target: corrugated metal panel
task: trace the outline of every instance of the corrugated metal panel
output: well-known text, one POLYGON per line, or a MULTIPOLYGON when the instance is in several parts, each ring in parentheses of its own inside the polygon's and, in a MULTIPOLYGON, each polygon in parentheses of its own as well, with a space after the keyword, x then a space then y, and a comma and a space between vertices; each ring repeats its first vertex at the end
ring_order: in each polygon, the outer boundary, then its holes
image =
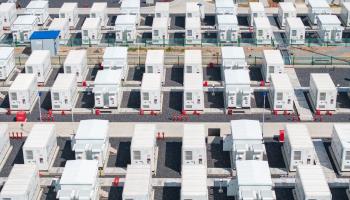
POLYGON ((137 124, 136 126, 135 124, 134 133, 132 139, 131 147, 132 149, 137 148, 149 148, 154 147, 155 143, 156 125, 154 124, 137 124))
POLYGON ((95 140, 93 139, 100 140, 105 140, 108 135, 109 125, 109 121, 107 120, 102 120, 93 119, 89 120, 81 120, 79 124, 75 138, 77 140, 81 139, 84 140, 95 140))
POLYGON ((96 160, 68 160, 64 168, 60 182, 60 185, 93 185, 97 182, 98 166, 98 161, 96 160))
POLYGON ((237 178, 238 182, 238 186, 272 186, 272 181, 269 167, 267 161, 253 160, 240 160, 236 162, 237 178))
POLYGON ((207 170, 205 166, 201 165, 183 165, 182 168, 182 173, 181 194, 183 195, 187 195, 185 194, 194 195, 198 196, 196 195, 202 196, 207 195, 208 191, 207 186, 207 170))
POLYGON ((144 90, 152 90, 161 91, 161 74, 155 73, 144 73, 143 76, 141 86, 141 91, 144 90))
POLYGON ((55 132, 55 125, 53 124, 35 124, 32 128, 23 146, 23 148, 42 148, 46 146, 52 137, 56 137, 55 132))
POLYGON ((151 172, 150 165, 128 165, 125 180, 123 191, 123 196, 142 195, 149 195, 150 191, 149 190, 151 186, 151 176, 152 176, 151 172))
POLYGON ((307 125, 299 124, 286 124, 285 127, 286 134, 288 135, 288 138, 292 149, 297 148, 314 148, 309 132, 306 126, 307 125))
POLYGON ((231 120, 230 124, 231 126, 231 130, 232 138, 235 140, 261 140, 263 139, 262 135, 262 131, 261 126, 259 121, 255 120, 231 120))
POLYGON ((206 134, 204 125, 200 124, 184 124, 183 129, 183 140, 182 147, 185 148, 202 148, 206 149, 206 144, 205 142, 206 134))

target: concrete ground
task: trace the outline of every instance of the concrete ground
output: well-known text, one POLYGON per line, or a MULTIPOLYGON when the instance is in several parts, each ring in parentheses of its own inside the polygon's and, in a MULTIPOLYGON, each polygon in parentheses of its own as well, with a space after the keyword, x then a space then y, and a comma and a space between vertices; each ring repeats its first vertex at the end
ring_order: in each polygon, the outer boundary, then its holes
POLYGON ((14 164, 24 164, 23 153, 22 147, 25 141, 25 138, 21 138, 23 139, 12 139, 11 138, 10 143, 12 146, 13 147, 11 152, 4 165, 0 172, 0 177, 6 177, 9 175, 14 164))

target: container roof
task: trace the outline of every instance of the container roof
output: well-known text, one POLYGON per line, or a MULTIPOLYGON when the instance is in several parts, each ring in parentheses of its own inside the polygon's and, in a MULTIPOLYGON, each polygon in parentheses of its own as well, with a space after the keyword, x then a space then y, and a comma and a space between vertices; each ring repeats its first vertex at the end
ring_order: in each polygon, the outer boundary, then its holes
POLYGON ((279 2, 279 7, 285 12, 296 12, 296 8, 295 8, 293 3, 291 2, 279 2))
POLYGON ((305 29, 305 27, 300 17, 288 17, 286 20, 288 26, 292 28, 300 28, 305 29))
POLYGON ((115 25, 126 25, 124 24, 129 25, 135 25, 136 21, 136 15, 118 15, 115 22, 115 25))
POLYGON ((7 59, 10 55, 14 53, 14 48, 12 47, 0 47, 0 59, 7 59))
POLYGON ((151 179, 152 177, 150 165, 128 165, 127 168, 125 180, 123 190, 123 195, 129 196, 138 195, 149 195, 149 188, 151 187, 152 183, 151 179))
POLYGON ((205 128, 203 124, 184 124, 183 129, 183 134, 182 147, 185 148, 206 148, 206 144, 205 141, 206 137, 205 128))
POLYGON ((305 124, 286 124, 285 127, 286 134, 288 134, 288 138, 291 146, 293 147, 291 148, 314 148, 313 142, 312 141, 308 130, 305 124))
POLYGON ((286 74, 280 74, 274 73, 272 74, 271 75, 271 83, 273 84, 274 88, 274 89, 281 90, 293 90, 293 87, 291 83, 288 75, 286 74))
POLYGON ((72 12, 73 10, 78 8, 78 3, 76 2, 64 2, 62 6, 59 11, 60 13, 67 12, 72 12))
POLYGON ((7 12, 12 11, 10 10, 16 9, 16 4, 14 3, 9 3, 3 2, 5 3, 1 3, 0 6, 0 12, 5 12, 3 13, 7 12))
POLYGON ((155 124, 136 124, 134 128, 134 131, 131 144, 131 148, 151 148, 155 146, 155 142, 156 126, 155 124))
POLYGON ((60 183, 60 185, 91 185, 95 184, 97 180, 98 166, 98 161, 96 160, 68 160, 65 165, 61 178, 60 183))
POLYGON ((145 65, 149 65, 156 64, 164 65, 164 50, 148 50, 147 53, 146 58, 145 65))
POLYGON ((32 65, 41 64, 45 62, 47 58, 50 58, 50 51, 48 50, 34 50, 31 54, 27 60, 25 64, 26 66, 28 65, 32 65))
POLYGON ((281 65, 279 64, 284 64, 284 61, 281 54, 279 50, 264 50, 263 52, 265 60, 268 65, 271 64, 276 64, 281 65))
POLYGON ((55 125, 53 124, 35 124, 32 128, 23 146, 23 148, 41 148, 46 147, 49 141, 52 137, 56 137, 54 130, 55 130, 55 125))
POLYGON ((267 17, 255 17, 254 19, 254 23, 257 29, 258 28, 266 28, 271 29, 271 25, 270 22, 267 17))
POLYGON ((320 21, 322 25, 337 25, 341 26, 341 22, 337 16, 335 15, 317 15, 318 20, 320 21))
POLYGON ((100 29, 101 22, 100 18, 86 18, 84 22, 82 27, 81 28, 82 30, 93 29, 100 29))
POLYGON ((51 89, 51 90, 64 89, 69 89, 74 85, 76 85, 76 76, 75 74, 59 73, 51 89))
POLYGON ((323 172, 322 166, 318 165, 298 165, 297 168, 297 175, 300 179, 305 196, 321 196, 325 195, 331 197, 331 193, 329 188, 328 183, 323 172))
POLYGON ((264 6, 262 2, 249 2, 249 7, 252 12, 265 12, 264 6))
POLYGON ((105 12, 107 8, 107 2, 94 2, 90 10, 90 13, 95 12, 105 12))
POLYGON ((308 3, 310 7, 315 8, 330 8, 330 7, 326 0, 309 0, 308 3))
POLYGON ((64 65, 71 65, 78 64, 82 64, 83 61, 87 59, 87 51, 85 50, 70 50, 65 60, 64 65))
POLYGON ((343 7, 347 10, 349 11, 350 9, 350 2, 342 2, 343 7))
POLYGON ((48 39, 57 39, 60 33, 60 31, 52 30, 48 31, 35 31, 31 34, 30 39, 30 40, 34 40, 39 39, 37 40, 48 39))
POLYGON ((8 132, 7 134, 8 128, 8 124, 0 124, 0 138, 3 138, 1 137, 5 135, 7 137, 8 132))
POLYGON ((191 28, 201 29, 201 22, 199 17, 189 17, 191 18, 186 17, 185 23, 186 29, 193 29, 191 28))
POLYGON ((19 15, 16 19, 13 24, 16 25, 31 25, 37 23, 38 23, 38 19, 37 16, 31 15, 19 15))
POLYGON ((236 161, 236 166, 237 176, 238 186, 272 186, 272 181, 269 167, 267 161, 255 160, 238 160, 240 161, 236 161))
POLYGON ((181 194, 186 195, 205 195, 208 193, 207 184, 207 171, 206 166, 202 165, 182 165, 182 177, 181 190, 181 194))
POLYGON ((13 82, 10 87, 9 90, 10 91, 26 90, 30 87, 31 87, 32 82, 35 81, 37 75, 33 74, 20 73, 13 82))
POLYGON ((238 20, 236 15, 217 15, 217 19, 218 25, 225 24, 239 25, 238 24, 238 20))
POLYGON ((189 73, 191 74, 186 73, 184 76, 184 90, 203 90, 203 77, 202 73, 196 74, 198 73, 189 73))
POLYGON ((94 81, 94 85, 117 85, 121 84, 121 79, 123 70, 122 69, 116 70, 107 69, 103 70, 99 70, 97 73, 96 77, 94 81))
POLYGON ((127 59, 128 52, 128 48, 126 47, 106 47, 104 51, 103 58, 104 59, 115 59, 113 58, 122 59, 127 59))
POLYGON ((140 8, 140 2, 142 1, 138 0, 123 0, 121 4, 121 8, 140 8))
POLYGON ((243 47, 238 47, 224 46, 226 47, 221 47, 221 53, 223 58, 236 59, 245 59, 245 53, 243 47))
POLYGON ((261 126, 259 121, 257 120, 230 120, 232 138, 235 139, 255 140, 261 140, 263 139, 261 126))
POLYGON ((161 90, 161 86, 162 82, 161 74, 157 73, 144 73, 143 76, 141 86, 141 91, 144 90, 154 90, 159 91, 161 90))
POLYGON ((48 29, 49 30, 61 30, 67 28, 68 28, 69 25, 68 18, 54 18, 51 23, 48 29))
POLYGON ((335 85, 333 81, 328 73, 312 73, 311 72, 310 77, 314 82, 317 89, 322 90, 336 90, 336 89, 335 85))
POLYGON ((170 9, 170 3, 168 2, 156 2, 155 8, 155 12, 165 11, 169 11, 170 9))
POLYGON ((199 12, 199 9, 198 2, 186 2, 186 13, 199 12))
POLYGON ((249 85, 250 87, 250 81, 249 70, 242 69, 238 69, 236 70, 224 70, 225 84, 228 85, 249 85))
POLYGON ((30 1, 26 8, 27 9, 33 9, 44 8, 48 6, 48 1, 30 1))
POLYGON ((77 140, 81 139, 84 140, 92 140, 96 139, 98 140, 102 140, 106 139, 108 135, 109 125, 109 121, 107 120, 101 120, 93 119, 91 120, 81 120, 78 127, 75 138, 77 140))
POLYGON ((346 124, 348 123, 344 124, 334 124, 333 127, 335 131, 339 138, 339 140, 344 148, 350 148, 350 124, 346 124))
POLYGON ((234 8, 235 6, 232 0, 215 0, 215 7, 218 8, 234 8))
POLYGON ((165 17, 158 17, 153 19, 152 29, 159 28, 163 28, 167 30, 168 30, 168 26, 169 18, 165 17))
POLYGON ((185 65, 190 64, 198 64, 202 65, 202 54, 201 50, 185 50, 184 60, 185 64, 185 65))

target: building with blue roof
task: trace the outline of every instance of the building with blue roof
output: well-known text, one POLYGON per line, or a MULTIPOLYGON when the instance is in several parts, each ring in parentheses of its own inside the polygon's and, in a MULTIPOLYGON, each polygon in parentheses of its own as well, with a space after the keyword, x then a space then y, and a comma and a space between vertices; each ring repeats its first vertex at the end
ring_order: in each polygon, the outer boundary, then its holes
POLYGON ((51 54, 52 55, 56 55, 59 50, 59 39, 60 31, 55 31, 57 30, 52 31, 48 31, 44 30, 46 31, 37 31, 33 32, 31 36, 30 35, 31 47, 32 51, 37 50, 49 50, 51 54))

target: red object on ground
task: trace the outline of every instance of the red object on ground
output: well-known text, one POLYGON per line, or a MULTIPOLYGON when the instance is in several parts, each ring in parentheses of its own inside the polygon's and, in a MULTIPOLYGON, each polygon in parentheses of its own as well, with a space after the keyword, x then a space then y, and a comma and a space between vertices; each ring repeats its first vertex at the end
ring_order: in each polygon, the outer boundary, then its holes
POLYGON ((85 87, 87 86, 87 84, 85 80, 82 81, 82 86, 85 87))
POLYGON ((186 115, 186 111, 184 110, 182 110, 181 114, 184 115, 186 115))
POLYGON ((162 137, 163 141, 165 138, 165 134, 166 133, 162 132, 162 137))
POLYGON ((233 112, 230 108, 228 111, 228 115, 232 115, 233 113, 233 112))
POLYGON ((65 115, 65 111, 62 110, 61 113, 61 115, 65 115))
POLYGON ((100 110, 98 109, 96 109, 95 112, 96 115, 100 115, 100 110))
POLYGON ((280 130, 279 133, 279 142, 284 142, 284 138, 285 134, 284 130, 280 130))
POLYGON ((19 122, 25 122, 26 120, 26 113, 24 111, 20 111, 16 113, 16 121, 19 122))
POLYGON ((214 65, 211 61, 209 64, 210 69, 211 68, 215 67, 214 66, 214 65))
POLYGON ((144 111, 141 109, 140 108, 139 115, 144 115, 144 111))
POLYGON ((320 110, 316 110, 316 115, 320 115, 321 114, 320 110))
POLYGON ((113 181, 113 185, 116 186, 118 186, 120 178, 119 180, 119 177, 116 176, 113 181))
POLYGON ((278 114, 276 110, 274 110, 273 113, 275 115, 277 115, 278 114))
POLYGON ((207 87, 208 86, 208 82, 206 81, 204 81, 203 84, 204 87, 207 87))
POLYGON ((261 82, 260 80, 260 85, 261 87, 265 86, 265 82, 262 80, 261 82))
POLYGON ((6 114, 9 115, 11 115, 11 110, 9 109, 8 108, 6 114))
POLYGON ((53 114, 52 109, 50 109, 48 110, 48 114, 51 118, 53 114))

